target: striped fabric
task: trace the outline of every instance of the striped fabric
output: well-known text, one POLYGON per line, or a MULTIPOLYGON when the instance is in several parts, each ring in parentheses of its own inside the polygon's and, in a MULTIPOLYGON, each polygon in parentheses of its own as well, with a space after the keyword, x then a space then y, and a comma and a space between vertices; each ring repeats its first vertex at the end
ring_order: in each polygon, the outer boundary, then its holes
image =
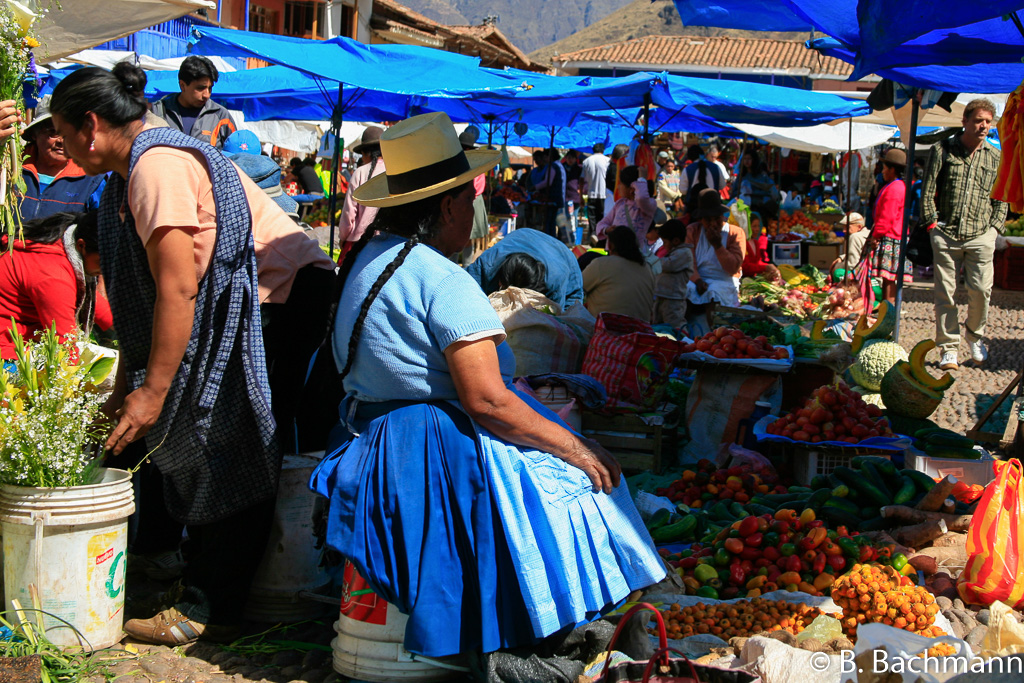
POLYGON ((1013 459, 999 469, 996 479, 987 487, 976 509, 968 533, 966 549, 968 557, 967 564, 958 582, 958 591, 964 602, 987 605, 999 600, 1014 608, 1020 608, 1024 603, 1024 544, 1024 474, 1020 461, 1013 459))

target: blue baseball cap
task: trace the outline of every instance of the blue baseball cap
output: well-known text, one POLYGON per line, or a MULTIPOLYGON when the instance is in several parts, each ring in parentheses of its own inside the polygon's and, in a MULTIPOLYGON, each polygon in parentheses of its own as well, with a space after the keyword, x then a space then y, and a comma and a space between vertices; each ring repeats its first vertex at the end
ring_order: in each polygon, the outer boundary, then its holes
POLYGON ((259 154, 245 153, 237 153, 228 156, 246 175, 262 189, 289 215, 297 216, 298 204, 289 196, 285 194, 281 186, 281 169, 273 159, 259 154))
POLYGON ((232 155, 240 153, 246 153, 256 155, 260 155, 262 150, 260 141, 256 135, 251 131, 247 130, 238 130, 233 133, 225 140, 222 151, 227 155, 232 155))

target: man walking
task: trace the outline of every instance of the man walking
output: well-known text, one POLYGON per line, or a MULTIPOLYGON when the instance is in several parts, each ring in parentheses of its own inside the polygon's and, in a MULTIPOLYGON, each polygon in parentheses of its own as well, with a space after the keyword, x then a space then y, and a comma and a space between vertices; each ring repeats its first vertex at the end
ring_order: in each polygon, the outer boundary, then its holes
POLYGON ((582 174, 586 189, 588 215, 591 227, 596 226, 604 216, 606 189, 606 175, 609 163, 608 157, 603 154, 605 147, 603 143, 598 143, 593 146, 593 153, 582 162, 582 174))
POLYGON ((179 69, 179 94, 168 95, 153 104, 153 113, 165 120, 170 127, 221 149, 226 138, 238 128, 228 110, 211 99, 213 86, 219 78, 218 71, 210 59, 201 56, 191 55, 184 59, 179 69))
POLYGON ((994 277, 993 257, 997 231, 1002 232, 1007 210, 1006 203, 991 199, 991 193, 998 171, 1000 153, 986 140, 995 115, 995 106, 987 99, 974 99, 964 109, 963 134, 944 140, 932 148, 922 189, 922 222, 929 227, 934 256, 934 288, 936 323, 936 341, 942 351, 940 369, 957 370, 960 339, 958 314, 955 299, 958 276, 962 266, 968 297, 966 335, 972 360, 977 364, 985 363, 988 354, 983 340, 994 277))

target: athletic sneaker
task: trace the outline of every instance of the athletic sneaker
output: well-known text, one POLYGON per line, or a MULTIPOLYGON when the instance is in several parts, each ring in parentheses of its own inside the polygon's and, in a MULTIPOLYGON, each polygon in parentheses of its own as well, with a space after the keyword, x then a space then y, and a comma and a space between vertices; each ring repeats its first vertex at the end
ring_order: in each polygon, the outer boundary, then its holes
POLYGON ((208 625, 192 620, 174 607, 159 613, 149 619, 132 619, 124 623, 123 631, 137 641, 173 647, 192 643, 200 639, 218 642, 231 642, 239 637, 241 630, 238 626, 224 626, 208 625))
POLYGON ((977 364, 982 364, 987 360, 988 356, 987 350, 983 341, 981 339, 969 343, 969 346, 971 353, 972 360, 977 364))
POLYGON ((958 356, 956 351, 945 351, 942 356, 940 361, 939 368, 942 370, 958 370, 958 356))

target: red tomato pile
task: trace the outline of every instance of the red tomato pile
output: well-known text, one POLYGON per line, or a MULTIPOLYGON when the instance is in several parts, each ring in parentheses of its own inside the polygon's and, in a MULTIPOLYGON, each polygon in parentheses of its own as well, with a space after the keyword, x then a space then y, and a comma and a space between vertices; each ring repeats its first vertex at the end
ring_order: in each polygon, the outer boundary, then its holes
POLYGON ((720 359, 773 359, 784 360, 790 357, 787 349, 774 347, 765 336, 749 337, 740 330, 735 328, 719 327, 696 341, 684 346, 683 353, 690 353, 696 351, 701 351, 720 359))
POLYGON ((881 409, 874 405, 866 404, 857 393, 852 390, 841 380, 836 386, 828 385, 817 388, 801 408, 769 424, 766 430, 769 434, 783 436, 798 441, 817 443, 824 441, 843 441, 854 445, 865 439, 882 436, 893 436, 888 420, 882 417, 881 409))

